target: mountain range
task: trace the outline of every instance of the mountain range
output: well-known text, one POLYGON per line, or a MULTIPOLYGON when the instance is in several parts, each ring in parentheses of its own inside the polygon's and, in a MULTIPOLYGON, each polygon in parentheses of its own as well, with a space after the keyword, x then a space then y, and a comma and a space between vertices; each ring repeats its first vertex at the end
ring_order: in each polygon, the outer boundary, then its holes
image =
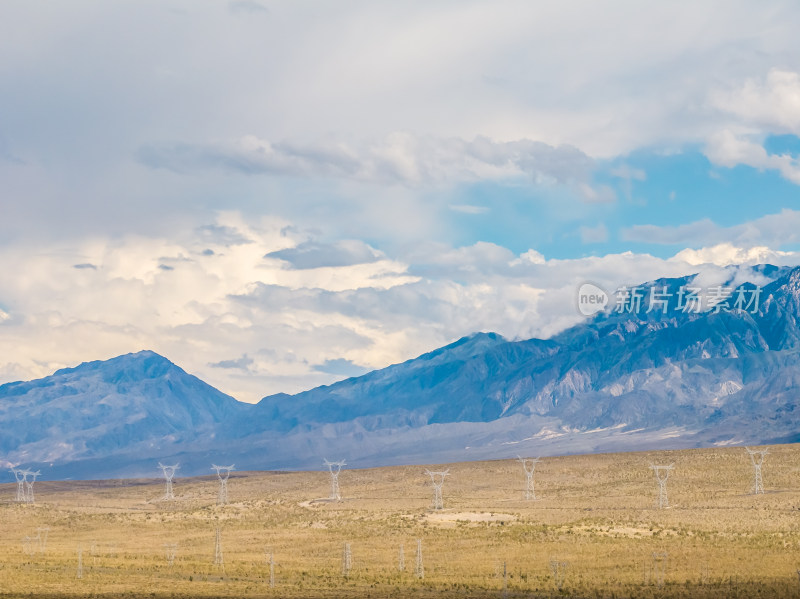
POLYGON ((800 380, 800 269, 765 265, 749 269, 751 283, 742 280, 743 268, 730 269, 730 280, 700 291, 706 305, 696 311, 689 298, 700 282, 695 276, 652 281, 617 295, 617 303, 547 340, 510 341, 495 333, 477 333, 403 363, 294 395, 274 394, 253 405, 236 401, 153 352, 145 351, 60 370, 43 379, 0 385, 0 458, 7 465, 40 469, 47 478, 96 478, 158 475, 157 461, 181 464, 180 474, 209 474, 210 463, 235 463, 238 469, 320 469, 323 459, 346 459, 350 466, 435 463, 516 456, 786 442, 800 440, 800 410, 796 409, 800 380), (709 297, 720 299, 726 289, 725 303, 709 306, 709 297))

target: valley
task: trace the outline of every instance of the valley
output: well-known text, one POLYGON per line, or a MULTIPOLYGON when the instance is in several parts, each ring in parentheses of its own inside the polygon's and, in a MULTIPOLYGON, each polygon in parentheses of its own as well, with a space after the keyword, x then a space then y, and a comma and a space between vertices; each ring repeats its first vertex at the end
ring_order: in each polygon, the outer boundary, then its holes
POLYGON ((800 565, 800 445, 771 446, 763 465, 764 494, 750 495, 754 470, 743 447, 587 455, 544 458, 535 466, 535 500, 524 500, 525 475, 518 460, 503 460, 431 465, 432 470, 450 470, 442 488, 443 510, 432 510, 432 486, 423 466, 342 470, 339 480, 343 501, 331 501, 329 472, 232 472, 229 482, 229 505, 217 505, 217 475, 174 479, 174 501, 163 501, 164 479, 125 479, 98 481, 36 481, 34 504, 16 503, 14 484, 1 485, 0 592, 1 596, 76 597, 101 596, 162 597, 711 597, 800 597, 797 569, 800 565), (668 482, 669 508, 657 508, 658 487, 649 464, 675 463, 668 482), (415 576, 417 540, 421 542, 424 577, 415 576), (220 529, 222 564, 215 564, 215 533, 220 529), (343 574, 344 544, 350 544, 351 570, 343 574), (269 555, 273 558, 274 587, 270 587, 269 555), (36 539, 48 528, 44 548, 36 539), (399 569, 401 545, 405 570, 399 569), (172 566, 167 554, 174 543, 172 566))

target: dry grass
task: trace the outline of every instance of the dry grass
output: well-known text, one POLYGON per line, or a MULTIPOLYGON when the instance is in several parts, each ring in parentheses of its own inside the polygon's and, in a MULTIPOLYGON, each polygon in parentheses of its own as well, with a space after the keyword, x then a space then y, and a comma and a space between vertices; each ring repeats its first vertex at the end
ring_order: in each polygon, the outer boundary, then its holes
POLYGON ((36 505, 15 504, 15 485, 1 485, 0 592, 6 596, 277 597, 497 597, 800 597, 800 531, 796 528, 800 514, 799 445, 773 446, 764 464, 765 495, 749 495, 753 470, 743 448, 543 458, 536 470, 537 501, 523 500, 524 474, 516 460, 452 464, 443 488, 445 510, 432 512, 430 481, 420 466, 341 471, 340 484, 345 500, 335 504, 321 499, 329 493, 328 472, 232 473, 229 484, 230 505, 216 507, 216 477, 175 479, 176 502, 155 501, 164 492, 159 479, 80 482, 36 482, 36 505), (676 463, 668 482, 670 509, 656 509, 657 488, 649 463, 676 463), (26 554, 21 540, 43 526, 50 528, 46 551, 26 554), (563 589, 557 592, 549 564, 552 558, 568 562, 563 589), (423 539, 425 580, 413 577, 415 540, 423 539), (221 526, 225 571, 213 564, 215 527, 221 526), (347 578, 341 574, 343 542, 351 543, 354 567, 347 578), (653 552, 668 553, 662 587, 653 568, 653 552), (265 549, 275 552, 276 589, 269 589, 265 549), (166 562, 164 543, 179 544, 173 568, 166 562), (83 548, 83 579, 76 579, 78 546, 83 548), (403 544, 406 572, 397 571, 399 545, 403 544), (502 573, 504 561, 509 575, 504 593, 502 573))

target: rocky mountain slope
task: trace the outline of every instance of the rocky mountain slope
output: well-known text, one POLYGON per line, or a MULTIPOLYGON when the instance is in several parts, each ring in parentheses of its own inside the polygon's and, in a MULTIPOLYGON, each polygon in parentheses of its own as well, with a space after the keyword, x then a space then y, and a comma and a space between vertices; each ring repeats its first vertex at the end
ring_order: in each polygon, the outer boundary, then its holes
POLYGON ((238 468, 318 468, 324 458, 347 459, 350 465, 426 463, 525 455, 791 441, 800 438, 797 400, 800 384, 800 269, 764 266, 752 269, 752 280, 767 281, 761 288, 738 279, 704 290, 693 277, 654 281, 638 287, 604 312, 547 340, 510 341, 492 333, 478 333, 404 363, 291 396, 282 394, 266 397, 256 405, 238 403, 150 351, 63 370, 42 380, 0 386, 0 424, 5 432, 0 447, 8 464, 41 464, 54 476, 155 475, 157 459, 181 461, 182 472, 207 473, 210 461, 236 462, 238 468), (696 287, 703 298, 698 311, 690 298, 696 287), (712 305, 722 288, 729 288, 724 304, 712 305))

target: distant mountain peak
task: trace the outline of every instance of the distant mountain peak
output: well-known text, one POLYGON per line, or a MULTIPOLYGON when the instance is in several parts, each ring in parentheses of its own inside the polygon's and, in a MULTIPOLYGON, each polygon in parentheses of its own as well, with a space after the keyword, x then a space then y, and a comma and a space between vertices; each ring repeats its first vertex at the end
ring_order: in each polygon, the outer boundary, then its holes
POLYGON ((106 360, 98 360, 85 362, 73 367, 57 370, 53 376, 84 374, 93 372, 102 373, 104 378, 113 377, 119 382, 119 377, 131 380, 146 378, 153 378, 162 376, 172 370, 185 372, 165 357, 151 350, 143 350, 138 352, 125 354, 106 360))
MULTIPOLYGON (((665 310, 605 311, 546 340, 510 341, 495 333, 478 332, 405 362, 294 395, 276 394, 252 406, 236 402, 153 351, 145 350, 102 361, 84 363, 41 380, 0 386, 0 454, 12 463, 65 464, 62 475, 96 475, 93 465, 102 462, 106 475, 128 474, 151 475, 158 460, 181 461, 182 473, 204 472, 220 452, 242 468, 317 468, 325 455, 345 456, 360 467, 404 463, 442 463, 463 459, 702 446, 717 444, 783 442, 800 439, 800 267, 731 267, 726 285, 763 285, 759 304, 752 309, 687 311, 671 305, 665 310)), ((682 285, 703 286, 693 274, 639 285, 650 293, 675 294, 682 285)))
POLYGON ((141 351, 124 354, 113 357, 106 360, 94 360, 81 363, 77 366, 60 369, 55 372, 54 375, 77 371, 81 371, 94 370, 98 368, 111 368, 127 364, 146 363, 174 364, 165 357, 151 350, 141 350, 141 351))

